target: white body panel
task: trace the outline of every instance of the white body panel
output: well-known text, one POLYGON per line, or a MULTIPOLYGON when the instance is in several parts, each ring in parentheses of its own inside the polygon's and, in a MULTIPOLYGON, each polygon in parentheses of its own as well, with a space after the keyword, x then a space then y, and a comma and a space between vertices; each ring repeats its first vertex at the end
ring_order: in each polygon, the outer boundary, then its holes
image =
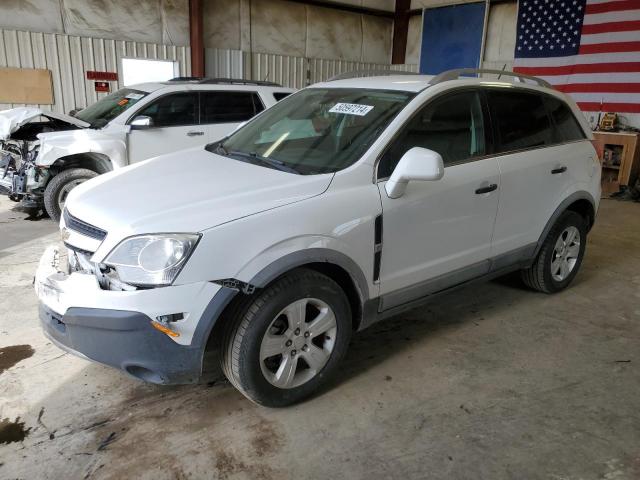
MULTIPOLYGON (((115 169, 153 157, 205 144, 221 138, 230 133, 237 127, 238 123, 205 124, 159 128, 151 128, 147 130, 131 130, 129 123, 137 114, 160 97, 168 94, 189 91, 244 91, 257 93, 266 109, 276 103, 273 93, 278 92, 290 93, 294 90, 285 88, 248 85, 162 83, 134 85, 130 87, 150 93, 110 122, 102 129, 83 128, 79 131, 46 133, 38 135, 42 145, 36 162, 40 166, 49 166, 59 159, 68 155, 93 152, 106 155, 115 169), (189 132, 202 132, 202 135, 189 135, 189 132)), ((55 117, 87 128, 88 124, 72 117, 59 115, 55 117)))
MULTIPOLYGON (((400 128, 431 97, 461 86, 495 85, 511 89, 511 84, 467 79, 446 82, 426 88, 430 77, 401 76, 388 78, 343 80, 320 85, 327 88, 382 88, 417 92, 416 97, 398 114, 361 158, 349 167, 334 174, 295 175, 219 156, 199 147, 148 160, 85 182, 70 193, 66 208, 74 216, 109 232, 91 259, 101 263, 117 244, 130 235, 165 232, 201 233, 202 238, 172 286, 131 292, 94 291, 85 278, 76 290, 64 287, 64 300, 54 307, 89 306, 154 313, 185 308, 188 301, 173 293, 184 290, 194 303, 193 313, 203 304, 199 295, 215 294, 202 285, 229 278, 249 282, 267 267, 289 255, 317 249, 335 252, 351 260, 365 280, 363 300, 373 299, 485 261, 494 256, 537 241, 556 208, 574 191, 592 197, 596 209, 599 196, 599 174, 594 160, 586 161, 593 147, 586 141, 515 154, 493 157, 446 167, 443 179, 432 181, 410 181, 403 195, 395 199, 387 198, 384 181, 376 182, 375 161, 400 128), (374 281, 374 219, 382 213, 384 218, 381 278, 374 281), (557 163, 567 163, 568 174, 553 178, 548 171, 557 163), (489 193, 476 195, 475 189, 495 183, 499 188, 489 193), (162 307, 149 307, 153 301, 162 307)), ((194 324, 182 325, 180 342, 187 341, 193 333, 194 324)), ((525 87, 564 99, 564 95, 539 87, 525 87)))
POLYGON ((153 128, 146 130, 131 130, 128 135, 129 161, 131 164, 145 160, 154 157, 196 147, 208 143, 205 133, 207 126, 203 125, 191 125, 187 126, 180 126, 157 128, 153 128))
POLYGON ((379 183, 383 206, 384 216, 383 252, 380 281, 382 294, 398 290, 488 259, 490 255, 492 233, 498 207, 498 191, 478 195, 474 191, 483 186, 500 183, 500 174, 495 158, 446 167, 443 179, 437 181, 418 181, 410 182, 404 195, 396 199, 389 198, 384 189, 384 182, 379 183))
POLYGON ((566 144, 514 153, 497 157, 501 174, 500 205, 494 234, 492 255, 497 255, 511 251, 523 246, 537 242, 547 222, 559 204, 580 185, 589 184, 595 173, 594 167, 596 159, 592 144, 586 140, 566 144), (551 174, 553 169, 566 167, 566 172, 551 174))
POLYGON ((110 160, 112 170, 126 166, 128 162, 127 157, 126 132, 124 127, 116 128, 115 126, 109 129, 100 130, 86 129, 38 134, 41 144, 36 161, 37 166, 49 166, 59 159, 71 155, 87 153, 95 153, 104 155, 110 160))

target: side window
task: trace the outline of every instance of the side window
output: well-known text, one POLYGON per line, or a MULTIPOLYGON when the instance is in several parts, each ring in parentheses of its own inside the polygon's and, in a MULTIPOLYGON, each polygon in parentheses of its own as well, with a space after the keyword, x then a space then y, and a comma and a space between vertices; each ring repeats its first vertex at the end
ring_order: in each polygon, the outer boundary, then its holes
POLYGON ((274 92, 273 95, 276 101, 279 101, 288 96, 292 93, 289 92, 274 92))
POLYGON ((378 178, 389 177, 400 159, 408 150, 414 147, 421 147, 430 149, 440 154, 446 166, 485 154, 485 132, 480 98, 477 92, 467 91, 452 94, 429 103, 412 118, 383 156, 379 165, 378 178))
POLYGON ((169 127, 176 126, 193 125, 198 123, 197 106, 197 94, 193 93, 180 93, 163 96, 137 114, 151 117, 154 126, 161 127, 169 127))
POLYGON ((545 100, 548 109, 555 125, 556 141, 559 142, 566 142, 585 139, 585 135, 581 127, 570 108, 563 102, 555 98, 547 97, 545 100))
POLYGON ((553 132, 548 114, 542 97, 536 94, 513 91, 488 90, 487 96, 497 135, 497 152, 506 152, 549 145, 554 143, 553 132))
POLYGON ((205 124, 220 123, 233 123, 242 122, 248 120, 264 109, 262 102, 256 93, 252 92, 230 92, 219 91, 215 92, 201 92, 201 123, 205 124))

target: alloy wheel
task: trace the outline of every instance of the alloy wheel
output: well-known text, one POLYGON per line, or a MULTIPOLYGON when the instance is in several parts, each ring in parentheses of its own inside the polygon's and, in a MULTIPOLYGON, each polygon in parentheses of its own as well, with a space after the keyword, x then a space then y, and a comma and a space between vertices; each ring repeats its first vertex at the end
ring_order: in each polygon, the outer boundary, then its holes
POLYGON ((315 377, 327 363, 331 356, 336 341, 337 325, 335 314, 328 304, 321 300, 313 298, 304 298, 289 304, 273 319, 264 335, 261 343, 259 359, 262 372, 267 381, 278 388, 287 389, 298 387, 315 377))
POLYGON ((579 230, 574 226, 569 226, 560 234, 556 242, 551 259, 551 271, 552 277, 555 281, 560 282, 564 281, 574 269, 577 262, 580 251, 580 243, 581 239, 579 230))

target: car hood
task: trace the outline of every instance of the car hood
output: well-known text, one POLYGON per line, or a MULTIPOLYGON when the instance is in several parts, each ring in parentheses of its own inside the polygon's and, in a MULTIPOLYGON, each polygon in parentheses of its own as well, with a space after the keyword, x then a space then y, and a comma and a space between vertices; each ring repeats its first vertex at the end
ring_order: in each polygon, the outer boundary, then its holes
POLYGON ((21 107, 12 109, 0 111, 0 140, 7 140, 11 134, 18 130, 21 126, 35 118, 41 116, 62 121, 74 126, 85 128, 91 126, 88 123, 68 115, 47 111, 32 107, 21 107))
POLYGON ((333 174, 313 175, 298 175, 251 164, 217 155, 199 147, 158 157, 99 176, 75 188, 69 195, 66 206, 70 214, 121 238, 135 234, 161 232, 199 232, 227 222, 305 199, 323 193, 330 184, 333 174))

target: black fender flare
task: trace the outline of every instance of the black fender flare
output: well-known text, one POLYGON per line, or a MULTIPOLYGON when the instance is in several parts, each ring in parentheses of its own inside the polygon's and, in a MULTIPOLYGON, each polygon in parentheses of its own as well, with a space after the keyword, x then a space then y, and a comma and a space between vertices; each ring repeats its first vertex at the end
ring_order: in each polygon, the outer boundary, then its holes
POLYGON ((333 264, 341 268, 347 272, 358 289, 362 304, 370 298, 369 289, 365 276, 360 268, 351 258, 344 254, 335 250, 322 248, 311 248, 290 253, 274 261, 255 275, 248 283, 259 288, 263 288, 278 277, 295 268, 299 267, 312 263, 326 263, 333 264))
POLYGON ((563 213, 567 210, 569 206, 579 200, 585 200, 589 201, 593 209, 595 216, 596 208, 596 203, 592 195, 586 191, 576 191, 563 200, 558 206, 546 224, 539 238, 532 258, 536 258, 549 232, 560 216, 563 213))
MULTIPOLYGON (((312 263, 329 263, 340 267, 348 273, 357 289, 363 308, 369 297, 369 290, 366 278, 359 266, 348 256, 335 250, 319 248, 312 248, 290 253, 272 262, 255 275, 247 284, 253 287, 263 288, 278 277, 295 268, 312 263)), ((196 347, 198 353, 201 373, 204 353, 210 335, 223 313, 237 295, 242 293, 239 290, 223 286, 212 298, 202 314, 195 331, 191 345, 196 347)))

